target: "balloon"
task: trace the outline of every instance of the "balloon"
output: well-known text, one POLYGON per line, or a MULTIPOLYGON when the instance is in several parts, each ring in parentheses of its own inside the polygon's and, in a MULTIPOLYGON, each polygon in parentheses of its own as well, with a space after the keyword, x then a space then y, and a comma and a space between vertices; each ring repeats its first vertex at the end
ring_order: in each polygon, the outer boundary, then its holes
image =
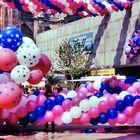
POLYGON ((122 91, 119 95, 120 98, 124 99, 125 96, 129 94, 127 91, 122 91))
POLYGON ((27 126, 28 124, 28 117, 27 119, 28 116, 25 117, 20 119, 19 120, 19 124, 23 126, 27 126))
POLYGON ((44 103, 44 105, 47 111, 48 109, 50 112, 53 108, 55 104, 54 100, 50 98, 46 99, 46 101, 44 103))
POLYGON ((133 95, 137 94, 137 92, 135 88, 134 87, 130 87, 126 90, 131 94, 135 94, 133 95))
POLYGON ((71 90, 69 92, 68 90, 67 97, 68 98, 72 98, 76 97, 77 93, 75 92, 77 91, 71 90))
POLYGON ((7 119, 9 116, 10 112, 8 110, 4 109, 3 108, 2 115, 2 119, 7 119))
POLYGON ((132 86, 136 89, 139 89, 140 87, 140 82, 135 82, 135 84, 134 82, 132 86))
POLYGON ((7 71, 11 71, 17 64, 17 58, 15 54, 12 50, 5 48, 4 48, 0 50, 0 57, 1 55, 0 60, 0 70, 7 71))
POLYGON ((32 70, 30 73, 30 78, 29 76, 28 82, 31 84, 37 84, 41 82, 43 77, 43 74, 41 70, 32 70))
POLYGON ((102 124, 103 124, 107 123, 108 119, 107 114, 105 113, 101 113, 98 118, 99 122, 102 124))
POLYGON ((37 97, 38 96, 33 95, 29 95, 27 101, 35 101, 36 103, 37 97))
POLYGON ((134 117, 130 118, 132 117, 128 118, 127 119, 127 124, 132 125, 136 124, 135 123, 134 117))
POLYGON ((97 108, 99 103, 99 98, 95 96, 91 96, 93 97, 90 97, 89 102, 91 107, 93 107, 97 108))
POLYGON ((108 122, 110 125, 115 125, 117 122, 117 118, 113 119, 109 119, 108 122))
POLYGON ((16 114, 10 113, 8 119, 6 121, 7 124, 10 125, 14 125, 18 122, 18 118, 16 114))
POLYGON ((5 28, 5 29, 1 31, 0 36, 0 45, 5 48, 8 48, 14 51, 16 51, 22 43, 22 34, 19 29, 18 29, 14 27, 9 27, 5 28))
POLYGON ((71 112, 64 112, 62 115, 62 119, 63 123, 68 124, 72 122, 72 117, 70 113, 71 112))
POLYGON ((97 118, 99 115, 99 110, 98 109, 94 107, 90 107, 89 111, 88 112, 90 117, 93 118, 97 118))
POLYGON ((97 90, 99 90, 101 85, 101 81, 99 80, 98 80, 93 83, 93 87, 97 90))
POLYGON ((11 72, 11 77, 13 81, 14 79, 14 82, 18 83, 22 83, 27 81, 29 79, 30 73, 29 69, 25 66, 21 65, 19 65, 15 67, 11 72))
POLYGON ((83 112, 87 112, 89 110, 90 106, 90 104, 88 100, 85 99, 80 102, 79 106, 83 112))
POLYGON ((38 106, 35 108, 35 112, 38 119, 39 117, 39 119, 43 117, 44 117, 44 116, 46 112, 45 107, 43 106, 38 106))
POLYGON ((78 106, 81 100, 79 96, 77 96, 72 99, 72 103, 74 106, 78 106))
POLYGON ((55 117, 54 116, 53 112, 51 111, 47 111, 45 115, 45 120, 48 122, 53 122, 55 117))
POLYGON ((134 100, 133 96, 131 95, 126 95, 124 98, 124 99, 126 106, 133 106, 134 100))
POLYGON ((137 82, 137 79, 135 77, 131 76, 132 77, 127 77, 125 80, 126 85, 127 84, 131 84, 131 85, 136 82, 137 82))
POLYGON ((105 101, 100 101, 98 105, 98 110, 99 108, 100 112, 106 112, 108 108, 108 103, 105 101))
POLYGON ((118 117, 117 122, 120 124, 125 124, 127 120, 127 118, 125 114, 124 113, 120 113, 119 115, 118 113, 118 117))
POLYGON ((85 99, 87 97, 87 93, 83 92, 79 92, 81 93, 78 93, 78 95, 80 98, 81 99, 85 99))
POLYGON ((50 59, 49 59, 47 55, 43 54, 41 54, 41 56, 39 60, 38 64, 33 67, 32 66, 32 70, 36 69, 40 69, 45 76, 47 73, 48 73, 51 68, 51 64, 52 66, 51 61, 50 59))
POLYGON ((46 118, 41 118, 43 119, 39 119, 38 122, 39 125, 44 125, 48 122, 44 119, 46 118))
POLYGON ((82 112, 80 107, 76 106, 75 106, 70 109, 70 113, 73 118, 79 118, 81 116, 82 112))
POLYGON ((0 84, 9 82, 9 77, 5 74, 0 74, 0 84))
POLYGON ((22 107, 26 106, 27 101, 27 97, 26 97, 22 95, 21 102, 20 100, 19 106, 24 106, 22 107))
POLYGON ((36 105, 35 101, 31 101, 33 100, 29 101, 26 103, 26 108, 27 112, 31 112, 35 110, 36 105))
POLYGON ((125 110, 125 115, 128 117, 134 117, 136 113, 136 111, 134 107, 132 106, 128 106, 125 110))
POLYGON ((16 113, 17 117, 22 118, 26 116, 27 114, 26 108, 24 107, 19 107, 16 113))
POLYGON ((59 95, 55 96, 54 100, 56 105, 62 105, 62 104, 65 99, 62 95, 59 95))
POLYGON ((99 92, 98 92, 94 94, 96 95, 95 96, 99 98, 103 96, 103 93, 99 92))
POLYGON ((134 107, 136 111, 140 111, 140 99, 136 99, 134 102, 134 107))
POLYGON ((63 110, 62 106, 58 105, 56 105, 54 106, 52 112, 53 110, 54 115, 58 116, 62 115, 63 111, 63 110))
POLYGON ((116 118, 118 114, 116 109, 114 108, 109 108, 107 111, 107 115, 109 119, 115 119, 116 118))
POLYGON ((140 112, 137 112, 135 118, 134 119, 136 124, 139 125, 140 125, 140 112))
POLYGON ((71 109, 72 105, 72 101, 68 99, 67 99, 63 101, 62 106, 65 111, 69 111, 71 109))
POLYGON ((81 87, 78 92, 87 93, 88 91, 85 87, 81 87))
POLYGON ((109 107, 115 107, 115 105, 117 101, 116 97, 112 95, 108 97, 107 100, 109 107))
POLYGON ((28 120, 31 124, 34 123, 37 119, 37 114, 34 112, 30 112, 27 114, 27 118, 28 120))
POLYGON ((40 92, 39 90, 35 90, 33 93, 33 95, 39 96, 40 92))
POLYGON ((30 45, 34 44, 34 42, 31 38, 27 37, 23 37, 23 43, 29 44, 30 45))
POLYGON ((90 122, 92 125, 97 125, 99 122, 97 118, 93 119, 91 119, 90 122))
POLYGON ((11 109, 15 107, 20 103, 22 95, 21 89, 15 84, 15 83, 9 82, 5 84, 0 84, 0 107, 6 109, 11 109))
POLYGON ((17 54, 18 62, 22 65, 24 65, 28 67, 32 67, 36 65, 39 61, 40 55, 41 55, 40 52, 39 48, 34 44, 28 45, 30 44, 23 43, 19 48, 17 52, 17 54))
POLYGON ((61 117, 62 116, 57 116, 57 118, 56 116, 54 120, 55 124, 60 125, 64 124, 63 123, 61 117))
POLYGON ((125 102, 121 100, 118 100, 115 105, 116 109, 121 112, 125 110, 126 106, 125 102))
POLYGON ((44 105, 44 104, 46 100, 46 96, 44 95, 39 95, 38 97, 37 95, 36 104, 39 105, 44 105))
POLYGON ((80 116, 80 120, 81 124, 89 124, 90 122, 90 115, 89 117, 88 113, 82 113, 81 118, 80 116))

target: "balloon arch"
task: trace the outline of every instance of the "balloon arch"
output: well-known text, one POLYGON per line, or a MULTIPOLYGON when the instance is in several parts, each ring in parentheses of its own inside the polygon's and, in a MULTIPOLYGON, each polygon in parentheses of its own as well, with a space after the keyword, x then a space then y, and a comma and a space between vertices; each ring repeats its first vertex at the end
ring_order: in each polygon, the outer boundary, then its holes
POLYGON ((10 7, 13 9, 17 9, 21 11, 29 12, 34 13, 40 13, 40 12, 56 14, 57 13, 62 13, 70 15, 89 16, 96 16, 100 15, 102 16, 106 14, 116 12, 120 10, 121 11, 128 8, 132 6, 132 2, 135 0, 112 0, 104 1, 94 0, 2 0, 0 3, 2 5, 6 7, 10 7))

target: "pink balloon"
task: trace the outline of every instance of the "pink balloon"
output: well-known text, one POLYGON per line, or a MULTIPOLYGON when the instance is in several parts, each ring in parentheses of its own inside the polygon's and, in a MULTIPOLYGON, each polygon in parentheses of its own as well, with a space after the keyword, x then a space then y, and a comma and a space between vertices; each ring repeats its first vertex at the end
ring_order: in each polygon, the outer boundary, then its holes
POLYGON ((55 116, 56 115, 57 116, 62 115, 63 111, 63 110, 62 106, 58 105, 56 105, 52 108, 54 109, 52 110, 55 116))
POLYGON ((57 118, 56 116, 54 120, 55 124, 60 125, 64 124, 63 123, 62 118, 61 120, 61 116, 57 116, 57 118))
POLYGON ((116 118, 114 119, 109 119, 108 122, 110 125, 115 125, 117 123, 117 119, 116 118))
POLYGON ((39 105, 44 105, 45 99, 46 101, 46 96, 44 95, 40 95, 37 97, 36 104, 39 105))
POLYGON ((109 98, 111 95, 112 94, 106 93, 104 95, 105 98, 109 98))
POLYGON ((88 91, 88 92, 92 92, 92 83, 91 83, 86 86, 86 87, 88 91))
POLYGON ((130 106, 128 106, 125 110, 125 115, 128 117, 134 117, 136 113, 136 111, 134 107, 130 106))
POLYGON ((97 108, 91 107, 90 108, 88 112, 90 117, 93 118, 97 118, 98 117, 100 112, 99 111, 97 108))
POLYGON ((118 114, 117 122, 120 124, 125 124, 127 120, 127 118, 125 114, 123 113, 119 113, 121 114, 118 114))
POLYGON ((78 92, 81 93, 79 92, 86 93, 89 91, 84 87, 81 87, 78 92))
POLYGON ((34 101, 28 101, 26 104, 26 108, 27 112, 30 112, 35 110, 36 104, 34 101))
POLYGON ((123 90, 125 90, 125 91, 130 87, 132 86, 130 84, 126 84, 123 86, 123 90))
POLYGON ((109 83, 110 87, 115 88, 117 85, 117 81, 115 80, 111 80, 109 83))
POLYGON ((16 54, 10 49, 6 48, 2 48, 0 51, 0 69, 4 71, 9 71, 13 69, 17 64, 18 61, 17 60, 16 54))
POLYGON ((9 116, 10 112, 8 110, 4 109, 3 108, 2 115, 2 119, 7 119, 9 116))
POLYGON ((53 112, 51 111, 47 111, 45 115, 45 118, 46 122, 53 122, 55 118, 53 112))
POLYGON ((81 124, 89 124, 90 122, 90 117, 88 113, 82 113, 82 116, 81 114, 80 120, 81 124))
POLYGON ((63 101, 62 106, 64 111, 69 111, 71 109, 72 105, 72 101, 68 99, 67 99, 63 101))
POLYGON ((140 83, 139 82, 135 82, 135 84, 134 82, 132 86, 136 89, 140 88, 140 83))
POLYGON ((136 124, 139 125, 140 125, 140 112, 137 112, 135 118, 134 119, 136 124))
POLYGON ((10 125, 14 125, 18 122, 18 118, 16 114, 10 113, 8 119, 6 121, 7 124, 10 125))
POLYGON ((27 114, 26 108, 21 106, 22 107, 19 107, 16 113, 17 117, 22 118, 26 116, 27 114))
POLYGON ((22 96, 22 91, 19 86, 18 86, 14 83, 13 82, 9 82, 5 84, 0 84, 0 107, 6 109, 11 109, 15 107, 20 103, 22 96))
POLYGON ((107 101, 100 101, 98 105, 98 110, 101 112, 106 112, 108 108, 108 106, 109 106, 107 101))
POLYGON ((72 99, 73 106, 78 106, 81 100, 80 96, 77 96, 72 99))
POLYGON ((118 87, 119 85, 122 89, 125 85, 126 84, 122 81, 121 81, 119 82, 118 83, 118 87))
POLYGON ((114 107, 117 101, 116 97, 112 95, 108 97, 107 100, 109 107, 114 107))
POLYGON ((85 99, 87 97, 87 93, 85 92, 79 92, 78 94, 81 99, 85 99))
POLYGON ((136 99, 134 103, 134 107, 136 111, 140 111, 140 99, 136 99))
POLYGON ((137 94, 137 90, 133 87, 129 87, 127 90, 127 92, 129 92, 131 94, 137 94))
POLYGON ((132 125, 136 124, 135 123, 134 117, 130 118, 127 118, 127 124, 132 125))
POLYGON ((32 70, 30 73, 30 78, 29 76, 28 82, 31 84, 37 84, 41 82, 43 77, 43 74, 41 70, 32 70))

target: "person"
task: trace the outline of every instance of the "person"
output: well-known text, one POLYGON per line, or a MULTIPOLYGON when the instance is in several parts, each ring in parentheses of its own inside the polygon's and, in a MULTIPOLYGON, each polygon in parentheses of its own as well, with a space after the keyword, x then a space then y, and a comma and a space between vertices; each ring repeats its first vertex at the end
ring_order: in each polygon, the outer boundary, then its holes
MULTIPOLYGON (((48 83, 50 82, 46 81, 45 86, 45 94, 43 94, 47 97, 45 98, 54 97, 53 91, 52 90, 52 86, 48 83)), ((55 132, 55 123, 53 122, 51 122, 52 132, 55 132)), ((49 129, 49 123, 46 123, 45 125, 46 129, 49 129)))

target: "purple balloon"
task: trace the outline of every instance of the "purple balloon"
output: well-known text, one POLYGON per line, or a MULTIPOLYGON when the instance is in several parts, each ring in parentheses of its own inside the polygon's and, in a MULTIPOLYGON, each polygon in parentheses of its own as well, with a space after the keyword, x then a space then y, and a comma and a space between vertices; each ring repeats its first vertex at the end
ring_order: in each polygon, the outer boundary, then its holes
POLYGON ((81 100, 80 96, 77 96, 73 98, 72 101, 72 102, 74 106, 78 106, 81 100))
POLYGON ((85 87, 81 87, 79 90, 79 92, 87 93, 88 91, 85 87))
POLYGON ((8 76, 4 74, 0 74, 0 84, 5 83, 7 83, 9 80, 8 76))
POLYGON ((85 99, 87 97, 87 93, 83 92, 79 92, 78 94, 81 99, 85 99))

